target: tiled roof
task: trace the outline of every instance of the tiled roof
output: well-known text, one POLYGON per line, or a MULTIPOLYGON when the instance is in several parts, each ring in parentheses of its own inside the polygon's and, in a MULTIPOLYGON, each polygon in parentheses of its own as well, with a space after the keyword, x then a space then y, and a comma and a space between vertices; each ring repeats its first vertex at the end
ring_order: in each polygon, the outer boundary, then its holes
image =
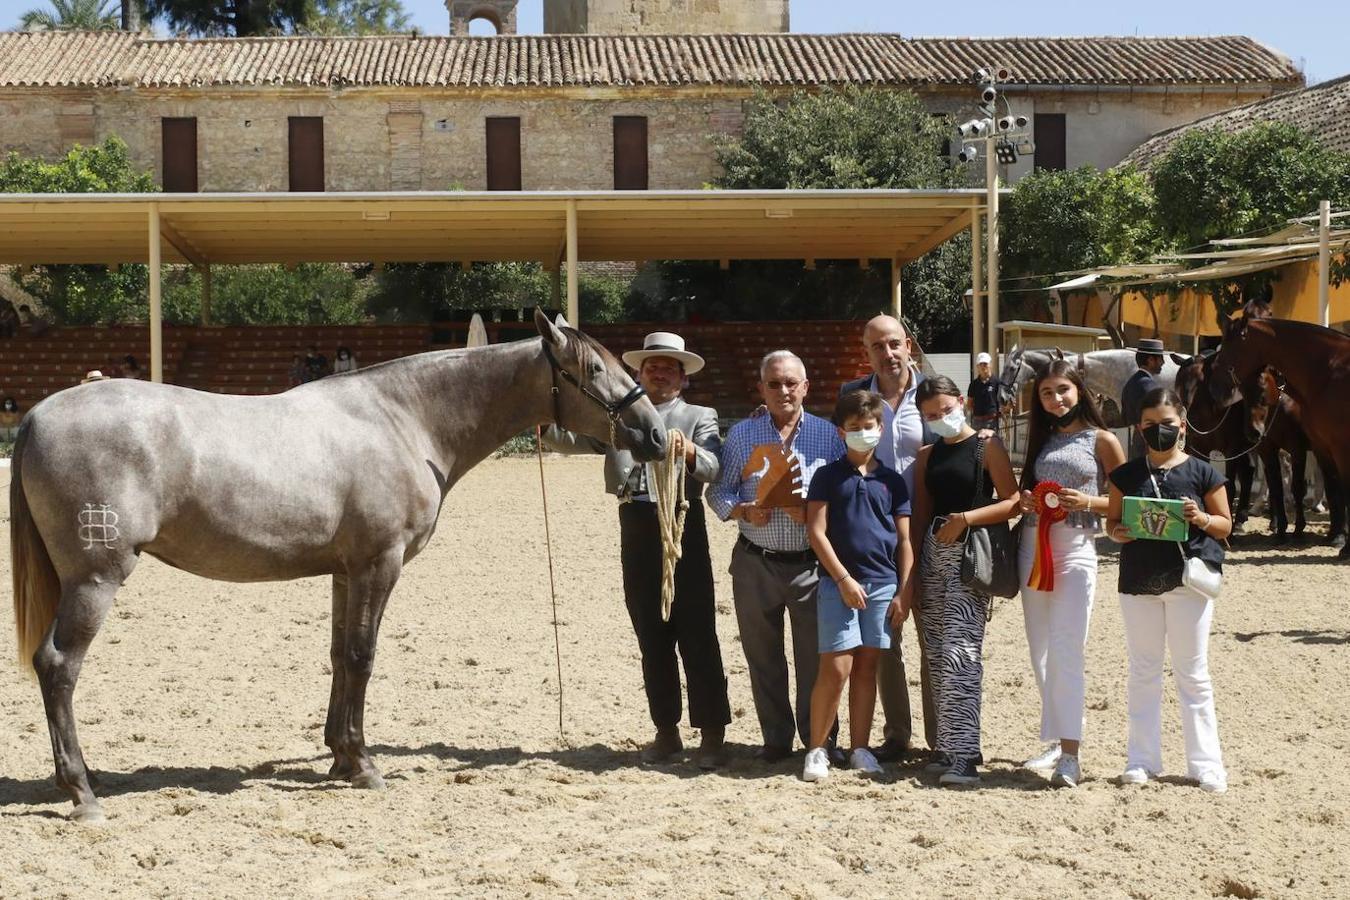
POLYGON ((882 85, 967 84, 974 69, 993 63, 1008 67, 1017 83, 1067 85, 1302 84, 1302 77, 1288 58, 1247 37, 907 38, 891 34, 643 35, 639 36, 545 35, 486 37, 284 37, 229 39, 155 39, 125 32, 50 33, 0 33, 0 87, 53 86, 226 86, 271 85, 339 87, 376 86, 465 87, 500 86, 617 86, 878 84, 882 85))
POLYGON ((1283 122, 1317 134, 1329 148, 1350 154, 1350 75, 1299 90, 1288 92, 1233 108, 1154 135, 1132 152, 1125 161, 1146 169, 1171 148, 1182 135, 1191 129, 1219 127, 1228 132, 1238 132, 1262 122, 1273 121, 1283 122))

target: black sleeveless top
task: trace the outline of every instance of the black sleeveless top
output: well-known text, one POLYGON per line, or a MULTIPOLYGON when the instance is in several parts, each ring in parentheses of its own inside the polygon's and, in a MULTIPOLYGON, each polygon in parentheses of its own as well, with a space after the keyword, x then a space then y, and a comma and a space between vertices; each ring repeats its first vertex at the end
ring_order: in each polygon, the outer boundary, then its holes
POLYGON ((950 444, 939 439, 932 447, 925 470, 925 484, 932 500, 932 515, 945 516, 981 507, 994 502, 994 487, 992 479, 986 471, 981 496, 972 503, 977 475, 976 458, 979 441, 977 436, 973 435, 957 444, 950 444))

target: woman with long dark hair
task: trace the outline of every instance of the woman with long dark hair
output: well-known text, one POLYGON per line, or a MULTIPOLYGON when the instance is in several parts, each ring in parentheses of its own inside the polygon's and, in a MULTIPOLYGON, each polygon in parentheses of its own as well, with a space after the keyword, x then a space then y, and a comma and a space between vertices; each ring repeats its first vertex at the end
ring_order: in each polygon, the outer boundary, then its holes
POLYGON ((1053 361, 1034 381, 1028 447, 1021 482, 1021 507, 1024 515, 1019 556, 1024 622, 1033 670, 1041 700, 1040 739, 1048 744, 1042 753, 1026 762, 1028 768, 1054 770, 1050 783, 1060 787, 1075 787, 1081 777, 1079 754, 1085 703, 1085 650, 1097 572, 1096 537, 1109 502, 1104 490, 1108 474, 1125 461, 1122 446, 1106 425, 1076 366, 1062 359, 1053 361))

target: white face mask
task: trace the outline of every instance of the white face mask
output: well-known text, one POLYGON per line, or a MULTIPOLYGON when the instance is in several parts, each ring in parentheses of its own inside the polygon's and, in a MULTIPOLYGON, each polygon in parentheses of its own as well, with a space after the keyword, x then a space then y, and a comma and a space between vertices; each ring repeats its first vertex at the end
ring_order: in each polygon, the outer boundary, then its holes
POLYGON ((965 417, 964 412, 959 405, 941 418, 928 423, 930 429, 940 437, 949 438, 958 436, 961 432, 965 425, 965 417))
POLYGON ((881 428, 845 432, 845 444, 854 451, 863 452, 873 449, 879 444, 881 436, 881 428))

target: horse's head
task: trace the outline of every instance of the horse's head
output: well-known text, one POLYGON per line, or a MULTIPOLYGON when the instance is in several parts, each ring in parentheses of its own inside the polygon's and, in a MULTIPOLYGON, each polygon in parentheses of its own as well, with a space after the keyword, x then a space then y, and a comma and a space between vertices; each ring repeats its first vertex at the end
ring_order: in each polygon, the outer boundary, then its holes
POLYGON ((1174 353, 1169 354, 1171 359, 1178 367, 1174 386, 1177 394, 1187 407, 1192 407, 1196 398, 1196 392, 1199 386, 1206 381, 1207 365, 1214 354, 1210 353, 1197 356, 1190 356, 1174 353))
POLYGON ((535 322, 542 340, 543 351, 552 371, 554 417, 558 425, 630 451, 638 461, 653 461, 666 455, 666 428, 654 406, 617 359, 595 340, 570 327, 556 325, 536 308, 535 322))
POLYGON ((1000 408, 1012 403, 1023 386, 1033 373, 1032 369, 1023 362, 1024 350, 1017 344, 1004 356, 1004 367, 999 376, 998 400, 1000 408))
POLYGON ((1252 317, 1244 313, 1225 323, 1222 344, 1212 361, 1210 375, 1207 381, 1210 396, 1223 408, 1243 400, 1243 383, 1253 382, 1265 365, 1260 352, 1252 336, 1254 329, 1268 328, 1263 324, 1259 324, 1261 316, 1252 317))

